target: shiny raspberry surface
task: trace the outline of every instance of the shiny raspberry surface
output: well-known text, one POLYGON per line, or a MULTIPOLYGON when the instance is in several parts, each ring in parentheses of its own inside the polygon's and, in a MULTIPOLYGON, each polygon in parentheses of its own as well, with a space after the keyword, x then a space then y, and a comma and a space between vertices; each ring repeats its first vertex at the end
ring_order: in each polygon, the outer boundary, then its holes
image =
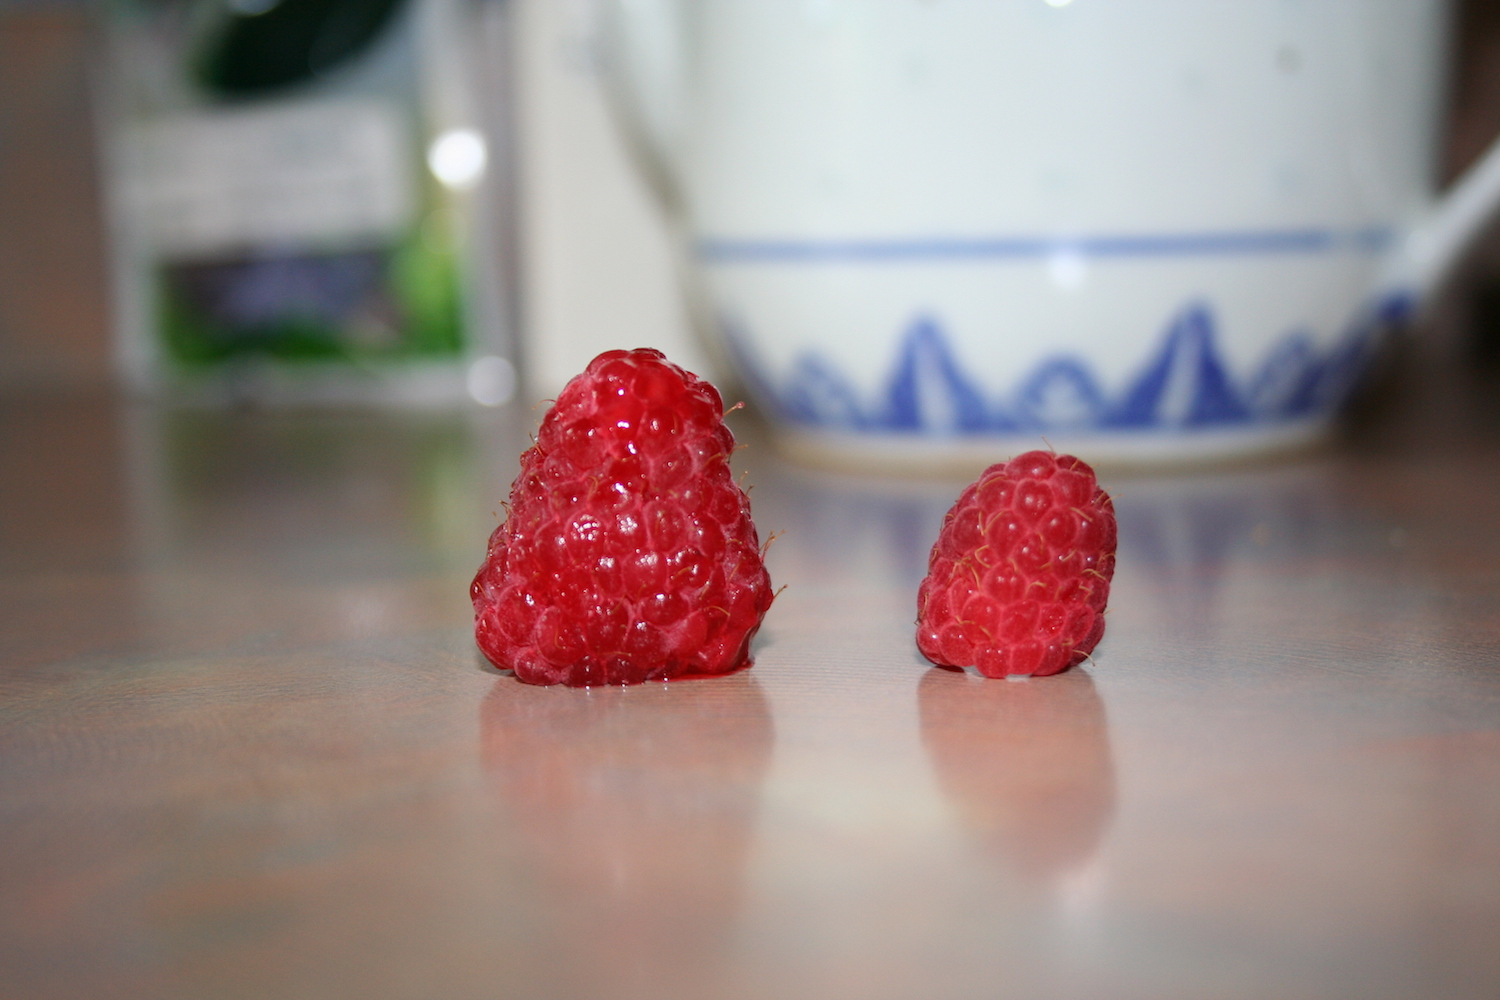
POLYGON ((511 490, 507 516, 490 537, 487 557, 471 585, 477 644, 491 662, 532 684, 613 685, 728 673, 750 664, 749 646, 773 598, 747 496, 732 478, 729 462, 735 439, 723 420, 723 403, 715 387, 669 362, 655 349, 604 352, 569 383, 545 417, 511 490))
POLYGON ((974 668, 987 677, 1055 674, 1082 661, 1096 646, 1105 631, 1104 611, 1114 570, 1117 530, 1113 505, 1088 465, 1072 456, 1033 451, 990 467, 962 493, 946 517, 929 559, 929 571, 919 590, 917 642, 922 653, 937 665, 974 668))

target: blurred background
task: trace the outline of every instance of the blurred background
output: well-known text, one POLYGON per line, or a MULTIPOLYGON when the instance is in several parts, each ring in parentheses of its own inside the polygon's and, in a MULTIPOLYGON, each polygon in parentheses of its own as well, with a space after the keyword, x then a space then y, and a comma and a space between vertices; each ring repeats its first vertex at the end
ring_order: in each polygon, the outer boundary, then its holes
MULTIPOLYGON (((534 400, 552 395, 598 351, 623 344, 657 344, 693 370, 707 369, 679 301, 666 229, 614 134, 596 81, 591 4, 569 0, 462 0, 458 3, 383 5, 410 10, 442 9, 452 24, 436 44, 445 55, 418 51, 413 78, 397 84, 422 93, 421 123, 435 143, 444 136, 432 119, 463 117, 489 144, 485 178, 478 197, 457 186, 444 210, 469 230, 464 247, 471 343, 460 351, 466 358, 527 359, 527 389, 534 400), (448 58, 461 46, 468 65, 455 69, 448 58)), ((133 205, 131 188, 184 186, 184 178, 144 178, 129 154, 110 156, 110 142, 122 123, 148 122, 152 107, 179 112, 185 100, 160 81, 175 25, 153 35, 143 11, 193 8, 180 4, 91 4, 75 0, 0 0, 0 393, 100 393, 140 381, 139 340, 153 338, 129 276, 131 246, 142 241, 118 207, 133 205), (111 185, 117 193, 115 222, 110 223, 111 185), (125 257, 112 278, 111 252, 125 257)), ((512 389, 502 383, 469 385, 469 395, 491 405, 509 400, 512 389)), ((326 298, 330 279, 291 268, 270 279, 314 281, 326 298)), ((201 300, 216 275, 178 275, 201 300)), ((201 210, 192 225, 254 227, 254 220, 204 221, 201 210)), ((200 241, 202 233, 172 234, 167 242, 200 241)), ((230 18, 245 4, 227 4, 230 18)))
MULTIPOLYGON (((460 7, 487 8, 496 27, 479 40, 479 72, 466 81, 490 139, 491 199, 466 209, 483 229, 499 235, 478 259, 479 281, 497 298, 485 323, 491 351, 524 367, 526 395, 546 398, 598 351, 623 344, 656 344, 694 370, 713 369, 688 331, 688 319, 674 283, 671 240, 610 128, 589 41, 592 6, 585 0, 476 0, 460 7)), ((0 0, 0 393, 99 393, 118 387, 119 354, 111 338, 128 324, 112 291, 100 118, 114 113, 100 95, 111 91, 101 10, 79 0, 0 0)), ((1450 179, 1476 158, 1500 128, 1500 8, 1483 0, 1456 3, 1454 51, 1443 174, 1450 179)), ((1500 366, 1500 237, 1488 237, 1428 316, 1417 353, 1440 368, 1472 370, 1500 366)))

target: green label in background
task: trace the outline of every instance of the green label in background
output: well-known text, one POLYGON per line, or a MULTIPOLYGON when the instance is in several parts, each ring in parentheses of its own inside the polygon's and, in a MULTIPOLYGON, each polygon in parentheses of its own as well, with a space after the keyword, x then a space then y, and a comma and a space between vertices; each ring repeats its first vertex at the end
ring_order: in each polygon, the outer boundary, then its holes
POLYGON ((419 234, 390 249, 317 254, 249 255, 243 257, 165 264, 160 271, 161 328, 167 353, 177 363, 190 366, 208 365, 236 358, 262 357, 285 361, 342 360, 373 363, 415 358, 450 358, 462 353, 463 342, 457 269, 453 254, 432 248, 419 234))

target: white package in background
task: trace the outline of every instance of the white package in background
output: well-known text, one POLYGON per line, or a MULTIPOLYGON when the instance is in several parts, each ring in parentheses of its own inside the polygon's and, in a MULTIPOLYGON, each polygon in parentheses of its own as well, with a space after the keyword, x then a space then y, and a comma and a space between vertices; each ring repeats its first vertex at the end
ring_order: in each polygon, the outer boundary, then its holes
POLYGON ((117 355, 123 375, 133 388, 184 400, 325 403, 504 403, 516 385, 509 286, 508 105, 505 2, 493 0, 113 0, 106 5, 107 55, 97 84, 111 221, 117 355))

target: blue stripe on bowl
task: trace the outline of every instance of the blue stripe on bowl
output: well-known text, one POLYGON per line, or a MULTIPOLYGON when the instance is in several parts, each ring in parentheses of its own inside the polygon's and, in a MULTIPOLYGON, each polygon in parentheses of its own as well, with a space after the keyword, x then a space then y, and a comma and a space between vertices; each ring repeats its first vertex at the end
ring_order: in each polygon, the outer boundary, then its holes
POLYGON ((1136 258, 1350 253, 1379 254, 1390 248, 1396 231, 1388 225, 1345 230, 1320 228, 1152 234, 1112 234, 1076 237, 1052 236, 858 238, 854 239, 736 238, 707 237, 696 241, 696 256, 705 263, 868 263, 957 260, 1028 260, 1070 255, 1092 258, 1136 258))

